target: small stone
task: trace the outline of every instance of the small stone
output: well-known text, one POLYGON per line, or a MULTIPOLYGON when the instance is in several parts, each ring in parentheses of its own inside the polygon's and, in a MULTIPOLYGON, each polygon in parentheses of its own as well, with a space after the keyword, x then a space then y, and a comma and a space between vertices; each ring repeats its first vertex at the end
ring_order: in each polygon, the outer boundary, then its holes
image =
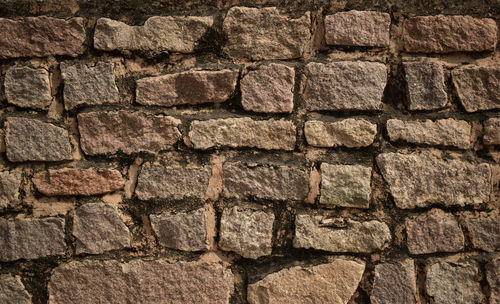
POLYGON ((169 116, 148 114, 144 112, 114 111, 104 112, 99 110, 99 112, 78 113, 78 126, 80 134, 80 142, 83 152, 88 155, 111 154, 121 153, 130 154, 143 152, 154 153, 169 149, 180 139, 181 135, 177 127, 181 122, 177 119, 169 116))
POLYGON ((434 53, 469 52, 473 52, 494 51, 497 41, 497 35, 498 29, 494 20, 487 18, 474 18, 470 16, 453 16, 437 15, 435 16, 419 16, 406 19, 404 23, 403 37, 405 50, 409 52, 434 53))
POLYGON ((465 66, 465 67, 454 69, 452 72, 452 80, 460 101, 467 112, 472 112, 488 110, 500 109, 500 67, 495 66, 491 67, 465 66))
POLYGON ((480 214, 477 216, 468 216, 465 220, 465 225, 469 233, 471 241, 474 247, 490 252, 498 251, 500 248, 500 215, 491 213, 493 214, 480 214))
POLYGON ((16 219, 12 221, 2 218, 0 221, 0 235, 3 235, 0 239, 0 261, 7 262, 23 259, 37 259, 43 257, 58 255, 63 255, 66 249, 64 239, 64 219, 60 218, 26 219, 16 219))
POLYGON ((31 296, 26 290, 19 276, 14 276, 6 274, 4 275, 0 275, 0 303, 10 304, 8 303, 17 304, 31 304, 31 296))
POLYGON ((487 145, 500 145, 500 118, 491 118, 485 121, 484 126, 485 133, 483 138, 483 142, 487 145))
POLYGON ((375 274, 372 292, 370 296, 370 302, 374 304, 398 303, 413 304, 417 303, 417 293, 415 268, 413 260, 407 260, 399 262, 383 263, 375 266, 375 274))
POLYGON ((293 105, 295 77, 294 69, 286 65, 273 63, 266 66, 260 66, 259 69, 248 72, 243 78, 240 83, 241 91, 241 101, 243 108, 247 111, 266 113, 291 113, 293 110, 293 105))
POLYGON ((490 293, 489 302, 491 304, 500 304, 500 258, 498 257, 486 265, 486 278, 488 282, 490 289, 491 295, 490 293))
POLYGON ((447 213, 439 209, 432 209, 431 211, 413 218, 407 218, 405 222, 408 248, 411 254, 424 254, 442 252, 457 252, 463 250, 464 246, 464 235, 456 219, 453 214, 447 213))
POLYGON ((220 228, 220 238, 219 245, 222 250, 233 251, 246 258, 256 259, 262 256, 270 255, 272 251, 273 224, 275 219, 274 214, 262 211, 242 210, 238 207, 234 207, 229 209, 225 209, 222 214, 220 228))
POLYGON ((306 121, 304 127, 304 133, 308 144, 317 147, 333 147, 344 146, 350 148, 369 147, 373 142, 377 133, 377 125, 363 119, 354 119, 350 118, 339 121, 328 123, 329 122, 315 121, 306 121))
POLYGON ((243 118, 212 119, 204 121, 195 120, 191 124, 188 136, 195 149, 200 149, 205 150, 211 148, 225 147, 238 148, 248 147, 269 150, 294 150, 296 139, 296 128, 292 121, 269 119, 271 120, 258 121, 244 116, 243 118))
POLYGON ((225 69, 217 71, 198 71, 194 70, 154 77, 143 78, 137 81, 136 96, 136 102, 140 104, 146 105, 169 106, 191 104, 192 105, 206 103, 221 103, 229 99, 235 91, 239 72, 237 71, 225 69))
POLYGON ((325 17, 325 40, 328 45, 355 46, 380 47, 388 47, 390 42, 390 29, 391 19, 389 14, 372 11, 364 11, 350 10, 352 11, 340 12, 325 17))
POLYGON ((24 118, 20 117, 8 117, 6 124, 6 138, 5 136, 7 158, 13 162, 36 161, 63 161, 72 159, 72 150, 68 133, 65 129, 56 126, 50 123, 46 123, 35 119, 24 118))
POLYGON ((274 7, 259 8, 241 7, 232 7, 229 10, 223 22, 223 31, 227 38, 227 42, 224 48, 224 52, 229 56, 234 58, 241 59, 259 60, 264 59, 290 59, 302 57, 311 38, 310 25, 311 27, 310 13, 307 12, 299 18, 294 19, 280 13, 278 9, 274 7))
POLYGON ((390 229, 385 223, 374 220, 361 222, 349 220, 339 227, 331 227, 327 224, 323 224, 324 220, 323 216, 316 216, 305 214, 300 214, 296 216, 295 225, 295 237, 292 244, 296 248, 314 249, 340 253, 348 252, 353 253, 369 253, 383 249, 388 246, 392 239, 390 229))
POLYGON ((382 110, 382 99, 387 80, 387 73, 385 64, 374 62, 348 61, 323 64, 314 62, 310 63, 305 66, 305 87, 303 95, 307 108, 313 111, 323 110, 340 111, 352 110, 365 111, 382 110))
POLYGON ((209 242, 207 230, 207 225, 206 212, 205 207, 197 210, 188 212, 167 213, 167 212, 158 215, 152 214, 150 216, 151 224, 161 246, 174 249, 188 251, 201 251, 209 249, 209 242))
POLYGON ((428 267, 426 276, 425 287, 428 295, 433 298, 433 303, 440 304, 460 304, 483 303, 483 297, 479 283, 478 266, 472 263, 457 263, 439 262, 428 267))
POLYGON ((328 304, 347 304, 355 292, 361 280, 365 267, 365 263, 351 260, 340 259, 336 259, 329 263, 308 267, 302 266, 298 266, 276 272, 268 275, 261 280, 248 286, 248 300, 250 304, 266 304, 297 303, 302 300, 305 303, 328 304))
POLYGON ((345 207, 364 208, 368 208, 369 206, 371 194, 371 178, 372 168, 359 165, 333 165, 322 162, 321 167, 322 182, 321 180, 321 192, 320 203, 323 204, 345 207))
POLYGON ((50 105, 52 100, 49 76, 48 71, 44 68, 32 68, 24 66, 14 66, 6 71, 4 83, 7 102, 23 108, 45 109, 50 105))
POLYGON ((68 168, 55 170, 49 169, 48 171, 39 173, 34 176, 33 181, 38 191, 47 196, 82 195, 95 195, 118 191, 122 189, 125 181, 119 171, 112 169, 100 169, 96 170, 92 168, 88 169, 68 168))
POLYGON ((434 203, 438 203, 447 206, 454 206, 477 205, 489 201, 491 182, 491 168, 487 163, 475 164, 458 160, 447 160, 435 157, 429 153, 416 153, 407 155, 398 153, 383 153, 376 157, 377 163, 385 180, 388 184, 397 207, 405 209, 428 206, 434 203))
POLYGON ((407 87, 408 109, 411 110, 435 110, 444 108, 448 103, 448 97, 446 91, 445 79, 443 66, 441 64, 430 62, 405 62, 403 63, 407 87))
POLYGON ((22 176, 20 172, 14 171, 4 171, 0 173, 0 210, 5 209, 3 208, 13 207, 17 206, 21 204, 21 200, 19 198, 19 190, 21 186, 22 180, 22 176))
POLYGON ((63 61, 60 65, 62 76, 64 83, 64 104, 66 110, 70 110, 82 105, 98 105, 106 103, 117 103, 119 98, 119 93, 115 81, 113 69, 113 64, 109 62, 98 62, 94 64, 77 64, 71 65, 63 61))
POLYGON ((73 221, 73 235, 76 241, 76 254, 84 253, 95 254, 100 254, 110 250, 126 248, 131 246, 131 239, 129 230, 122 219, 116 208, 110 205, 102 203, 88 203, 76 209, 73 221))
POLYGON ((211 174, 211 169, 207 167, 188 168, 176 167, 169 167, 147 163, 142 166, 138 179, 138 183, 135 192, 137 196, 140 200, 146 200, 158 198, 174 199, 179 200, 188 197, 203 198, 207 191, 211 174))

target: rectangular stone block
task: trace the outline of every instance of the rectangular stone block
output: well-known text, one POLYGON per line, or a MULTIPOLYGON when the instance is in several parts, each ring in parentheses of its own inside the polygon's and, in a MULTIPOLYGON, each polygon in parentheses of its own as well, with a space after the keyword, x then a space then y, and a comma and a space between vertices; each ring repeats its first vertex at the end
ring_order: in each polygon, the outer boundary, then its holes
POLYGON ((306 121, 304 127, 304 133, 308 144, 317 147, 335 147, 344 146, 350 148, 369 147, 373 142, 377 133, 377 125, 363 119, 355 119, 349 118, 335 122, 325 122, 313 120, 311 121, 306 121))
POLYGON ((52 99, 48 69, 42 68, 33 68, 25 66, 15 66, 7 70, 4 81, 5 93, 8 103, 24 108, 45 109, 51 104, 52 99))
POLYGON ((404 62, 403 64, 407 89, 407 105, 409 110, 435 110, 443 108, 448 104, 448 99, 445 82, 443 65, 433 62, 404 62))
POLYGON ((460 101, 467 112, 472 112, 489 110, 500 109, 500 67, 491 66, 487 67, 475 66, 471 65, 455 69, 452 72, 452 81, 460 101))
POLYGON ((465 217, 464 221, 472 243, 474 248, 477 248, 489 252, 494 252, 500 250, 500 216, 493 212, 491 213, 467 214, 465 217))
POLYGON ((388 262, 379 264, 375 266, 375 273, 372 291, 370 297, 370 303, 375 304, 397 303, 414 304, 419 303, 417 300, 417 291, 415 266, 413 260, 409 259, 404 261, 388 262))
POLYGON ((488 145, 500 145, 500 117, 496 118, 495 116, 495 118, 491 118, 485 121, 484 124, 484 131, 483 142, 488 145))
POLYGON ((21 186, 22 180, 22 176, 21 172, 17 171, 2 171, 0 174, 0 210, 5 208, 18 206, 21 202, 19 196, 19 190, 21 186))

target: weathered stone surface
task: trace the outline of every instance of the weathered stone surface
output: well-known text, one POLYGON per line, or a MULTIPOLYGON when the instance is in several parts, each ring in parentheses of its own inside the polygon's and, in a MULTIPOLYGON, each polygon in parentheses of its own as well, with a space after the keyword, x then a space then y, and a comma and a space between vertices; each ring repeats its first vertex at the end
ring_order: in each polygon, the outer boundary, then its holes
POLYGON ((152 227, 158 239, 160 245, 170 248, 187 251, 200 251, 209 249, 209 242, 207 230, 207 220, 205 207, 194 211, 171 213, 167 212, 160 214, 151 214, 150 217, 152 227))
POLYGON ((188 134, 189 140, 195 149, 201 149, 203 150, 215 147, 223 147, 240 148, 244 147, 257 148, 267 150, 279 149, 284 150, 294 150, 296 138, 296 128, 292 121, 269 119, 271 120, 258 121, 244 116, 243 118, 212 119, 204 121, 198 121, 196 120, 191 123, 190 130, 188 134))
POLYGON ((80 142, 83 152, 88 155, 92 155, 123 152, 122 153, 129 154, 141 152, 156 153, 162 150, 169 149, 177 142, 181 135, 177 127, 181 123, 178 119, 168 116, 148 114, 143 112, 115 111, 97 112, 82 113, 78 115, 78 126, 80 134, 80 142))
POLYGON ((488 145, 500 145, 500 118, 491 118, 487 120, 486 120, 484 124, 484 128, 485 132, 483 139, 483 142, 488 145))
POLYGON ((491 295, 490 293, 489 302, 491 304, 500 304, 500 258, 498 257, 486 265, 486 278, 490 287, 491 295))
POLYGON ((44 16, 39 17, 27 17, 19 20, 15 20, 0 18, 0 32, 3 33, 0 37, 0 59, 24 57, 41 57, 53 55, 64 55, 75 56, 79 54, 83 51, 83 45, 86 36, 85 31, 84 18, 61 19, 44 16))
POLYGON ((427 153, 418 153, 406 155, 397 153, 384 153, 377 156, 377 163, 385 180, 388 184, 397 207, 405 209, 428 206, 433 203, 439 203, 447 206, 460 205, 458 206, 480 204, 489 200, 491 181, 491 170, 489 164, 475 164, 457 160, 446 160, 440 159, 427 153))
POLYGON ((384 47, 388 47, 390 42, 390 29, 391 19, 389 14, 372 11, 362 11, 350 10, 352 11, 340 12, 325 16, 325 37, 326 43, 330 45, 353 46, 384 47))
POLYGON ((473 66, 465 66, 465 67, 454 69, 452 72, 452 80, 460 101, 467 112, 473 112, 487 110, 500 109, 500 67, 498 66, 485 67, 473 66))
POLYGON ((250 167, 237 163, 226 163, 223 167, 223 186, 226 196, 239 198, 254 196, 259 198, 277 200, 302 200, 306 198, 309 191, 309 180, 308 173, 304 170, 297 168, 284 166, 270 167, 264 166, 250 167))
POLYGON ((14 207, 22 203, 19 198, 19 189, 21 185, 22 180, 22 176, 20 172, 14 171, 4 171, 0 173, 0 210, 9 207, 14 207))
POLYGON ((387 72, 384 64, 375 62, 349 61, 343 62, 334 62, 325 64, 316 62, 310 63, 305 66, 305 73, 306 79, 304 91, 304 99, 309 110, 330 110, 334 111, 355 110, 381 110, 382 106, 382 99, 387 80, 387 72))
POLYGON ((107 103, 118 103, 119 93, 115 81, 112 63, 100 61, 93 64, 87 64, 83 63, 77 64, 62 62, 60 66, 62 77, 64 81, 64 105, 67 110, 73 109, 82 105, 97 105, 107 103))
POLYGON ((207 167, 195 167, 191 168, 169 167, 147 163, 142 166, 138 179, 138 183, 135 192, 137 196, 140 200, 146 200, 156 198, 169 198, 178 200, 187 197, 203 198, 207 190, 211 173, 211 169, 207 167))
POLYGON ((167 52, 193 53, 198 46, 199 42, 213 24, 213 17, 209 16, 205 17, 191 16, 184 17, 180 16, 155 16, 147 19, 143 26, 130 26, 122 22, 113 20, 106 18, 101 18, 97 20, 94 37, 94 48, 106 51, 137 51, 150 52, 154 55, 167 52))
POLYGON ((387 122, 387 130, 391 141, 405 141, 411 143, 433 145, 439 145, 456 147, 462 149, 467 149, 471 147, 471 142, 472 130, 471 125, 466 121, 449 118, 447 119, 441 119, 434 121, 429 120, 421 121, 404 121, 396 119, 389 119, 387 122))
POLYGON ((302 56, 311 38, 310 27, 311 23, 309 11, 299 18, 294 19, 280 13, 278 9, 274 7, 260 8, 238 7, 232 7, 228 12, 223 22, 223 31, 227 38, 227 42, 224 48, 224 52, 231 57, 240 59, 244 58, 253 60, 270 59, 287 59, 298 58, 302 56))
POLYGON ((49 169, 48 171, 39 173, 34 176, 33 181, 38 191, 47 196, 72 195, 96 195, 121 190, 125 181, 119 171, 112 169, 100 169, 96 170, 92 168, 87 169, 69 168, 55 170, 49 169))
POLYGON ((19 276, 12 276, 7 274, 5 275, 0 275, 0 303, 4 303, 9 304, 9 303, 16 304, 31 304, 31 297, 27 291, 26 291, 24 286, 19 276))
POLYGON ((494 20, 486 18, 474 18, 470 16, 452 16, 439 15, 435 16, 419 16, 406 19, 404 23, 404 29, 403 33, 405 50, 409 52, 435 53, 466 52, 471 52, 494 51, 497 41, 497 35, 498 29, 494 20))
POLYGON ((84 253, 97 254, 103 253, 110 250, 119 249, 131 246, 131 239, 129 230, 123 221, 115 206, 102 203, 88 203, 76 209, 73 221, 73 235, 76 241, 76 254, 84 253))
POLYGON ((293 242, 294 248, 310 248, 334 252, 370 253, 385 248, 391 241, 391 233, 389 228, 385 223, 374 220, 370 221, 360 222, 352 220, 347 220, 344 224, 337 227, 333 226, 329 226, 322 216, 316 216, 305 214, 300 214, 296 216, 295 225, 295 236, 293 242))
POLYGON ((7 262, 22 259, 35 259, 48 256, 61 255, 65 254, 64 229, 64 219, 60 218, 26 219, 16 219, 12 221, 2 218, 0 221, 0 249, 0 261, 7 262))
POLYGON ((466 216, 465 225, 469 233, 471 241, 474 247, 490 252, 498 251, 500 248, 500 215, 492 213, 490 214, 480 214, 476 216, 470 215, 466 216))
POLYGON ((359 165, 333 165, 325 163, 321 163, 321 173, 322 177, 321 184, 321 192, 320 203, 330 205, 345 207, 367 208, 369 207, 371 192, 371 178, 372 168, 359 165))
POLYGON ((375 266, 375 274, 372 292, 370 296, 370 302, 374 304, 398 303, 413 304, 417 303, 417 293, 415 267, 412 259, 403 261, 387 263, 383 263, 375 266))
POLYGON ((483 297, 479 283, 478 267, 473 262, 467 263, 455 263, 439 262, 428 267, 426 276, 425 287, 428 295, 433 298, 433 303, 440 304, 461 304, 482 303, 483 297))
POLYGON ((49 74, 47 70, 43 68, 34 68, 23 66, 16 66, 7 70, 4 81, 5 91, 7 102, 23 108, 46 109, 50 104, 52 100, 49 77, 49 74))
POLYGON ((447 213, 439 209, 433 209, 427 213, 411 218, 407 218, 405 222, 408 248, 411 254, 424 254, 440 252, 456 252, 464 249, 464 235, 456 219, 453 214, 447 213))
POLYGON ((221 103, 229 99, 235 90, 238 77, 238 71, 225 69, 217 71, 198 71, 194 70, 154 77, 143 78, 137 81, 136 96, 136 103, 146 105, 171 106, 189 104, 216 103, 221 103))
POLYGON ((294 85, 295 72, 293 68, 283 64, 278 64, 272 63, 266 66, 261 66, 256 70, 251 71, 246 74, 240 82, 241 96, 241 102, 244 109, 250 111, 268 113, 290 113, 293 111, 294 85))
POLYGON ((164 259, 156 260, 133 260, 124 264, 116 260, 100 261, 96 260, 76 261, 59 266, 54 269, 48 286, 49 304, 65 304, 70 303, 79 304, 88 303, 90 298, 95 303, 111 303, 120 304, 135 303, 139 304, 154 303, 176 304, 180 303, 193 304, 204 303, 227 304, 234 289, 234 278, 231 270, 219 264, 202 262, 185 262, 171 263, 164 259))
POLYGON ((18 117, 8 117, 6 124, 6 150, 7 158, 12 162, 35 161, 57 161, 72 160, 72 155, 71 146, 68 133, 66 130, 60 127, 34 119, 18 117))
POLYGON ((225 209, 222 214, 221 220, 219 245, 222 250, 233 251, 246 258, 256 259, 262 256, 270 255, 272 251, 272 243, 274 214, 262 211, 243 210, 237 207, 225 209))
POLYGON ((444 108, 448 103, 444 74, 444 70, 442 65, 434 62, 405 62, 403 63, 407 88, 408 110, 434 110, 444 108))
POLYGON ((377 125, 363 119, 355 119, 350 118, 335 122, 310 121, 306 121, 304 127, 304 133, 308 144, 312 146, 321 147, 333 147, 344 146, 350 148, 354 148, 370 146, 373 142, 377 133, 377 125))
POLYGON ((299 300, 319 304, 347 304, 351 297, 352 297, 358 286, 365 268, 365 263, 351 260, 340 259, 336 259, 329 263, 307 267, 298 266, 276 272, 268 275, 261 280, 248 286, 247 297, 250 304, 266 304, 295 303, 299 300))

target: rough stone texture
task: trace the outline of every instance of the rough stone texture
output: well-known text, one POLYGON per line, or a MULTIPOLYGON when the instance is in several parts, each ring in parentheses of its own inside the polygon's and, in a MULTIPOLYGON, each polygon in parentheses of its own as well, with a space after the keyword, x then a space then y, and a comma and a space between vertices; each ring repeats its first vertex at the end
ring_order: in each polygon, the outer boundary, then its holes
POLYGON ((312 248, 318 250, 337 252, 370 253, 385 248, 391 241, 391 233, 389 228, 385 223, 374 220, 361 222, 348 219, 344 223, 338 227, 328 225, 322 216, 316 216, 305 214, 296 215, 295 226, 295 236, 293 242, 294 248, 312 248))
POLYGON ((350 61, 326 63, 310 63, 305 66, 305 73, 306 81, 303 95, 306 105, 309 110, 330 110, 334 111, 357 110, 381 110, 382 106, 382 99, 387 80, 387 73, 385 64, 374 62, 350 61))
POLYGON ((0 261, 7 262, 22 259, 35 259, 48 256, 61 255, 65 254, 64 229, 64 219, 60 218, 26 219, 17 219, 10 221, 0 217, 0 249, 0 261))
POLYGON ((407 91, 408 110, 434 110, 444 108, 448 103, 444 74, 444 70, 442 65, 434 62, 403 62, 407 91))
POLYGON ((436 53, 467 52, 471 52, 494 51, 497 41, 497 35, 498 29, 494 20, 486 18, 474 18, 470 16, 452 16, 438 15, 436 16, 420 16, 409 18, 405 20, 403 33, 405 50, 409 52, 436 53))
POLYGON ((325 37, 326 43, 330 45, 353 46, 384 47, 388 47, 390 42, 390 29, 391 19, 389 14, 372 11, 360 11, 352 10, 345 12, 339 12, 325 17, 325 37))
POLYGON ((375 268, 375 273, 372 291, 370 297, 370 302, 374 304, 400 303, 411 304, 417 303, 417 292, 415 267, 413 261, 408 259, 404 261, 378 264, 375 268))
POLYGON ((143 152, 154 153, 171 148, 179 139, 182 136, 177 127, 181 123, 178 119, 168 116, 148 114, 144 112, 114 111, 107 112, 96 112, 82 113, 78 115, 78 126, 80 134, 80 140, 81 148, 86 155, 94 155, 120 152, 125 154, 129 154, 143 152))
POLYGON ((483 138, 483 142, 488 145, 500 145, 500 117, 496 118, 495 116, 495 118, 491 118, 485 121, 484 126, 485 133, 483 138))
POLYGON ((138 183, 135 192, 137 196, 140 200, 147 200, 157 198, 161 198, 174 199, 178 200, 187 197, 203 198, 207 190, 211 173, 211 169, 207 167, 195 167, 191 168, 171 167, 147 163, 142 166, 138 179, 138 183))
POLYGON ((293 68, 283 64, 272 63, 266 66, 261 66, 256 70, 251 71, 246 74, 240 82, 241 94, 241 102, 243 107, 246 111, 250 111, 268 113, 291 113, 293 110, 293 104, 295 79, 295 72, 293 68))
POLYGON ((500 304, 500 258, 496 256, 496 258, 486 265, 486 278, 489 285, 491 293, 489 299, 490 304, 500 304))
POLYGON ((485 67, 473 66, 465 66, 465 67, 454 69, 452 72, 452 80, 460 101, 467 112, 473 112, 487 110, 500 109, 500 67, 498 66, 485 67))
POLYGON ((171 263, 165 259, 156 260, 133 260, 124 264, 115 260, 101 261, 97 260, 77 261, 62 265, 54 269, 48 286, 49 304, 65 304, 69 303, 80 304, 88 303, 90 298, 95 303, 111 303, 120 304, 135 303, 139 304, 154 303, 176 304, 180 303, 193 304, 204 303, 227 304, 234 289, 234 279, 231 271, 219 264, 202 262, 185 262, 171 263))
POLYGON ((465 225, 469 233, 471 241, 474 247, 490 252, 498 251, 500 248, 500 215, 491 213, 493 214, 481 214, 477 216, 468 216, 465 221, 465 225))
POLYGON ((371 192, 371 178, 372 168, 359 165, 333 165, 325 163, 321 163, 321 173, 322 177, 321 184, 321 192, 320 203, 330 205, 345 207, 367 208, 369 207, 371 192))
POLYGON ((321 147, 333 147, 344 146, 350 148, 369 147, 373 142, 377 133, 377 125, 363 119, 357 119, 349 118, 335 122, 310 121, 306 121, 304 127, 304 133, 308 144, 312 146, 321 147))
POLYGON ((294 19, 280 13, 278 9, 274 7, 260 8, 238 7, 232 7, 228 12, 223 22, 223 31, 227 38, 227 42, 224 48, 224 52, 229 56, 234 58, 255 60, 266 59, 291 59, 301 57, 304 53, 311 38, 310 28, 311 24, 310 13, 307 12, 299 18, 294 19))
POLYGON ((195 148, 203 150, 216 147, 222 147, 241 148, 243 147, 256 148, 267 150, 292 150, 295 148, 296 134, 296 128, 292 121, 269 119, 271 120, 258 121, 244 116, 243 118, 212 119, 204 121, 192 121, 188 135, 189 140, 195 148))
POLYGON ((67 130, 60 127, 34 119, 18 117, 8 117, 6 124, 6 150, 7 158, 12 162, 35 161, 57 161, 72 160, 72 155, 71 146, 67 130))
POLYGON ((155 77, 142 78, 137 81, 136 96, 136 102, 145 105, 170 106, 188 104, 192 105, 206 103, 221 103, 229 99, 235 90, 238 77, 238 71, 226 69, 217 71, 198 71, 194 70, 155 77))
POLYGON ((97 105, 107 103, 118 103, 119 93, 115 81, 112 63, 100 61, 93 64, 74 64, 63 62, 60 65, 61 72, 64 82, 64 104, 66 109, 70 110, 82 105, 97 105))
POLYGON ((424 254, 440 252, 456 252, 464 249, 464 235, 454 215, 438 209, 432 209, 431 211, 413 218, 407 218, 405 222, 408 249, 411 254, 424 254))
POLYGON ((15 66, 7 70, 4 81, 5 91, 7 102, 23 108, 46 109, 50 104, 52 100, 50 84, 48 71, 43 68, 33 68, 25 66, 15 66))
POLYGON ((76 209, 73 221, 73 235, 75 238, 77 254, 85 253, 94 254, 99 254, 110 250, 119 249, 131 246, 131 239, 129 230, 123 221, 115 206, 102 203, 88 203, 76 209))
POLYGON ((428 295, 434 299, 432 303, 441 304, 463 304, 482 303, 483 297, 479 283, 478 267, 473 262, 467 263, 455 263, 439 262, 428 267, 426 276, 425 287, 428 295))
POLYGON ((21 173, 16 171, 4 171, 0 173, 0 210, 9 207, 13 207, 17 206, 22 203, 19 198, 19 188, 21 187, 22 177, 21 173))
POLYGON ((441 119, 434 121, 429 120, 421 121, 404 121, 396 119, 389 119, 387 122, 387 130, 391 141, 405 141, 411 143, 433 145, 439 145, 456 147, 462 149, 467 149, 471 147, 471 143, 472 129, 470 124, 466 121, 449 118, 450 119, 441 119))
POLYGON ((4 275, 0 275, 0 303, 4 303, 9 304, 9 303, 16 304, 31 304, 31 297, 27 291, 26 291, 24 286, 19 276, 14 276, 6 274, 4 275))
POLYGON ((209 29, 213 24, 213 17, 209 16, 205 17, 191 16, 184 17, 180 16, 155 16, 146 20, 143 26, 130 26, 122 22, 113 20, 106 18, 101 18, 97 20, 94 37, 94 48, 106 51, 138 51, 149 52, 154 55, 168 52, 193 53, 198 46, 200 41, 207 33, 209 29))
POLYGON ((234 163, 226 163, 223 167, 223 185, 225 196, 240 198, 252 196, 265 199, 280 200, 305 200, 309 191, 309 177, 307 172, 298 168, 283 166, 269 167, 265 166, 249 167, 242 164, 234 163))
POLYGON ((74 195, 96 195, 121 190, 125 181, 119 171, 112 169, 100 169, 96 170, 92 168, 86 169, 68 168, 51 170, 39 173, 34 176, 33 181, 38 191, 47 196, 74 195))
POLYGON ((61 19, 44 16, 39 17, 28 17, 16 20, 0 18, 0 32, 3 33, 0 37, 0 59, 24 57, 41 57, 53 55, 63 55, 76 56, 83 51, 83 45, 86 36, 85 31, 84 18, 61 19))
POLYGON ((219 247, 224 250, 233 251, 246 258, 256 259, 262 256, 270 255, 272 251, 273 223, 275 218, 274 214, 262 211, 242 210, 238 207, 234 207, 229 209, 225 209, 222 214, 220 228, 220 234, 219 247))
POLYGON ((384 153, 378 155, 376 159, 382 174, 389 187, 397 207, 405 209, 428 206, 433 203, 437 203, 447 206, 459 205, 460 206, 480 204, 489 201, 491 178, 491 170, 488 164, 475 164, 457 160, 444 160, 427 153, 416 153, 407 155, 396 153, 384 153))
POLYGON ((350 260, 340 259, 336 259, 329 263, 306 267, 298 266, 276 272, 268 275, 261 280, 248 286, 248 300, 250 304, 306 303, 327 304, 347 304, 350 299, 356 290, 363 274, 365 267, 365 263, 350 260))
POLYGON ((206 212, 205 207, 194 211, 173 213, 151 214, 150 217, 152 227, 158 239, 160 245, 165 247, 187 251, 200 251, 209 249, 209 242, 208 238, 206 212))

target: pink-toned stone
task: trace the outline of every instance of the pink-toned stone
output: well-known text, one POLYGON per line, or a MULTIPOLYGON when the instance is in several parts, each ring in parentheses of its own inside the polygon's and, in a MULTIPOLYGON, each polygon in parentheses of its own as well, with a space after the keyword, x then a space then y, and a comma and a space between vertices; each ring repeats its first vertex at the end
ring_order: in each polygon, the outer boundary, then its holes
POLYGON ((370 297, 370 303, 375 304, 402 303, 409 304, 413 304, 417 303, 417 291, 415 266, 413 260, 409 259, 408 260, 382 263, 375 266, 375 273, 372 291, 370 297))
POLYGON ((500 250, 500 217, 498 214, 490 213, 482 213, 475 215, 470 215, 470 214, 465 217, 465 227, 467 228, 473 247, 481 249, 488 252, 494 252, 500 250))
POLYGON ((466 111, 471 112, 500 109, 500 66, 486 66, 488 67, 470 65, 455 69, 452 72, 452 81, 456 90, 459 99, 466 111))

